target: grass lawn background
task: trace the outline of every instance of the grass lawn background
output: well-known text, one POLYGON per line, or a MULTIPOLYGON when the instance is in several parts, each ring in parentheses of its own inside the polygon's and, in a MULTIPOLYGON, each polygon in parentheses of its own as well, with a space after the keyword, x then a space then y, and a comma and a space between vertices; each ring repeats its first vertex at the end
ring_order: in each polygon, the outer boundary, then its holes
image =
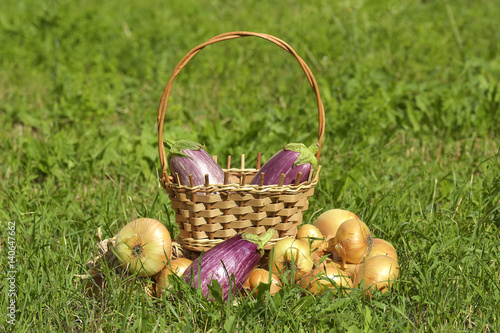
MULTIPOLYGON (((500 286, 498 265, 500 244, 500 86, 500 7, 496 1, 318 1, 152 1, 5 1, 0 12, 0 249, 1 331, 162 331, 252 332, 401 331, 499 331, 500 286), (105 237, 112 237, 127 222, 142 216, 160 219, 175 236, 177 231, 167 197, 157 180, 158 167, 156 120, 158 101, 176 63, 193 47, 222 32, 237 30, 263 32, 275 35, 290 44, 309 65, 318 82, 326 113, 326 130, 321 157, 321 179, 303 220, 311 224, 321 211, 332 208, 348 209, 360 215, 375 236, 389 241, 397 248, 401 267, 400 281, 392 292, 367 299, 355 292, 339 297, 329 293, 320 297, 300 296, 296 285, 288 285, 276 297, 257 301, 245 300, 237 307, 206 301, 198 293, 188 293, 184 301, 152 300, 126 286, 114 285, 98 300, 83 296, 79 274, 86 274, 85 264, 97 250, 95 232, 101 226, 105 237), (5 314, 12 298, 8 297, 8 225, 15 220, 16 298, 16 325, 10 325, 5 314)), ((312 143, 318 134, 315 98, 294 57, 269 42, 256 38, 244 38, 212 45, 197 55, 175 80, 166 119, 164 137, 203 141, 213 154, 223 157, 245 153, 248 164, 252 165, 259 150, 268 158, 288 142, 312 143)))

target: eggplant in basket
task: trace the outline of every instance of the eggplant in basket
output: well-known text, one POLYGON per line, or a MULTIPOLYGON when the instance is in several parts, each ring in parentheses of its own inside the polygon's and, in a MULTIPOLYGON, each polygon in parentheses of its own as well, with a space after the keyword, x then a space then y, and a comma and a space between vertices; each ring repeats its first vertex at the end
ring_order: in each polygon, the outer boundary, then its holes
POLYGON ((172 176, 174 176, 175 182, 180 182, 179 185, 192 186, 205 185, 205 175, 208 175, 210 184, 222 184, 224 181, 224 172, 208 152, 204 148, 204 146, 194 141, 182 140, 175 141, 167 140, 163 145, 168 149, 167 160, 172 176), (190 179, 192 177, 192 184, 190 179), (176 176, 178 174, 178 180, 176 176))
POLYGON ((262 185, 276 185, 280 183, 280 178, 283 173, 284 179, 282 185, 295 184, 300 172, 301 174, 298 184, 307 181, 311 172, 313 173, 317 168, 317 160, 315 155, 319 149, 319 144, 315 143, 309 147, 307 147, 301 143, 289 143, 281 150, 269 159, 253 178, 250 184, 259 185, 261 181, 262 174, 264 174, 263 182, 262 185))

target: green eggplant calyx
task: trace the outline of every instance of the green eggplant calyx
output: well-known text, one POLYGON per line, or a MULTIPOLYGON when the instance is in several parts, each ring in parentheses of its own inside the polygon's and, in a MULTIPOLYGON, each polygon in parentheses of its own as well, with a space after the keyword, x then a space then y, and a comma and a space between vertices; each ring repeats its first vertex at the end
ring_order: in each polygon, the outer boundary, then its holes
POLYGON ((271 240, 275 233, 275 231, 273 228, 269 228, 262 236, 258 236, 257 234, 247 233, 243 233, 241 237, 245 240, 253 243, 257 245, 257 250, 258 250, 262 253, 264 250, 264 246, 271 240))
POLYGON ((169 152, 169 157, 173 158, 176 157, 183 157, 192 158, 187 154, 182 151, 186 149, 191 150, 199 150, 204 146, 194 141, 182 140, 178 140, 176 141, 168 139, 164 141, 164 146, 168 148, 169 152))
POLYGON ((299 155, 294 163, 293 167, 296 167, 300 165, 310 163, 312 166, 313 170, 316 170, 318 162, 315 155, 319 150, 319 143, 315 142, 311 146, 307 147, 301 143, 290 143, 284 146, 284 150, 294 151, 299 153, 299 155))

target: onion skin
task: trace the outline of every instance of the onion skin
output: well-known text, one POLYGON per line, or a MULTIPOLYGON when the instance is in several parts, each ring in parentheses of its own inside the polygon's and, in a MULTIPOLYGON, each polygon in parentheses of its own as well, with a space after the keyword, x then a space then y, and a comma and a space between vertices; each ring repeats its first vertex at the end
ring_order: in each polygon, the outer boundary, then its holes
POLYGON ((261 174, 264 173, 263 185, 279 185, 281 174, 285 175, 283 185, 287 185, 294 184, 299 173, 302 173, 299 183, 307 181, 311 172, 313 172, 317 167, 317 160, 315 155, 319 148, 317 143, 313 144, 310 148, 300 143, 289 143, 281 150, 271 157, 257 173, 254 177, 251 182, 252 185, 260 185, 261 174))
POLYGON ((331 209, 324 212, 315 220, 314 224, 320 231, 324 236, 328 244, 329 242, 327 251, 333 251, 334 247, 332 243, 335 236, 340 225, 345 221, 349 219, 360 219, 356 214, 347 210, 339 209, 331 209))
POLYGON ((171 236, 167 228, 160 222, 156 220, 148 218, 139 218, 129 223, 121 229, 116 236, 116 240, 114 246, 114 251, 124 267, 132 273, 137 273, 140 277, 152 276, 158 273, 168 262, 171 256, 172 248, 171 236))
POLYGON ((354 288, 359 286, 364 289, 367 295, 371 295, 372 291, 378 290, 384 293, 391 289, 395 280, 399 279, 400 268, 396 260, 386 255, 379 255, 366 259, 365 263, 357 265, 354 275, 354 288))
POLYGON ((339 228, 333 242, 336 251, 342 259, 344 263, 352 263, 357 264, 362 262, 364 258, 368 256, 372 248, 373 239, 369 229, 363 221, 355 219, 350 219, 342 223, 339 228))
POLYGON ((268 259, 269 266, 272 271, 278 274, 283 273, 288 270, 292 271, 294 280, 297 281, 303 276, 312 270, 314 263, 308 244, 302 240, 290 238, 280 239, 273 247, 271 254, 268 259))
POLYGON ((343 271, 334 263, 327 263, 312 270, 301 279, 299 285, 304 289, 306 289, 314 295, 318 295, 323 293, 327 290, 330 289, 337 292, 342 288, 352 288, 353 284, 349 275, 343 271))
POLYGON ((351 264, 347 263, 345 264, 340 264, 341 269, 354 281, 355 273, 359 266, 363 264, 351 264))
POLYGON ((368 258, 373 257, 379 255, 386 255, 398 261, 397 251, 396 250, 392 244, 387 241, 384 240, 379 238, 374 238, 373 241, 372 249, 370 253, 367 257, 368 258))
POLYGON ((296 238, 305 242, 309 244, 311 252, 311 254, 315 254, 316 256, 321 257, 326 249, 326 243, 323 235, 319 229, 315 226, 311 224, 304 224, 299 228, 297 233, 296 238))
POLYGON ((178 258, 171 261, 169 265, 165 266, 155 277, 155 291, 157 297, 162 297, 166 288, 169 288, 169 275, 176 274, 177 276, 181 276, 189 266, 192 262, 192 260, 185 258, 178 258))
POLYGON ((224 171, 204 148, 201 144, 191 141, 184 140, 172 141, 168 140, 163 144, 169 148, 167 159, 171 174, 174 176, 174 180, 177 181, 175 174, 177 173, 179 177, 180 185, 191 186, 190 175, 192 176, 193 186, 205 185, 205 175, 208 175, 210 184, 224 184, 224 171))
POLYGON ((269 284, 269 292, 271 296, 276 294, 281 288, 281 281, 276 274, 272 273, 265 269, 259 268, 255 268, 251 273, 245 283, 243 287, 248 290, 251 291, 252 295, 257 296, 259 284, 269 284))
POLYGON ((220 284, 223 299, 227 302, 230 292, 234 295, 238 294, 251 273, 258 264, 263 254, 264 245, 274 236, 275 230, 270 228, 267 232, 260 237, 254 234, 238 234, 215 246, 195 259, 192 263, 186 270, 183 275, 185 281, 195 288, 201 288, 203 295, 209 299, 209 286, 214 279, 220 284))
POLYGON ((354 280, 354 275, 356 270, 359 265, 363 265, 362 264, 356 264, 344 263, 341 258, 340 258, 336 252, 332 253, 332 259, 328 261, 323 261, 328 264, 333 264, 340 268, 343 271, 350 277, 353 282, 354 280))

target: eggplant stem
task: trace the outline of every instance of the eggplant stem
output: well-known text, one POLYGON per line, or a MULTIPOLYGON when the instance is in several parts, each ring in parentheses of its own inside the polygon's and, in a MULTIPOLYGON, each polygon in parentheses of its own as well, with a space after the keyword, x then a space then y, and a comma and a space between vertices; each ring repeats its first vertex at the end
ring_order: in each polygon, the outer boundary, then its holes
POLYGON ((169 153, 169 157, 182 157, 192 159, 189 155, 184 152, 184 150, 188 150, 197 151, 201 149, 202 149, 203 145, 194 141, 182 140, 175 141, 166 139, 168 140, 164 141, 164 146, 168 147, 169 153))
POLYGON ((175 140, 167 139, 165 139, 163 143, 164 147, 169 148, 167 149, 171 149, 173 145, 175 142, 175 140))
POLYGON ((264 246, 271 240, 275 233, 275 231, 272 227, 265 232, 265 233, 260 236, 256 234, 246 233, 242 234, 242 239, 253 243, 257 245, 257 250, 261 251, 261 253, 264 249, 264 246))

